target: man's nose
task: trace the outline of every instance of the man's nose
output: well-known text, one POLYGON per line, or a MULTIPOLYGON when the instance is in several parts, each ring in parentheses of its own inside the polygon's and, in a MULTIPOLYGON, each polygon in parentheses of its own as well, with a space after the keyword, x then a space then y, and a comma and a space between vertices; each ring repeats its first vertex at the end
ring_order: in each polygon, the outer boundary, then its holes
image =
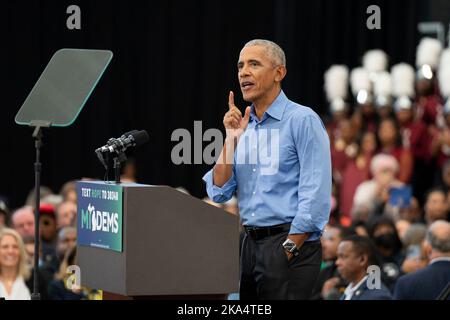
POLYGON ((244 65, 240 70, 239 73, 239 77, 242 78, 249 75, 249 69, 248 67, 244 65))

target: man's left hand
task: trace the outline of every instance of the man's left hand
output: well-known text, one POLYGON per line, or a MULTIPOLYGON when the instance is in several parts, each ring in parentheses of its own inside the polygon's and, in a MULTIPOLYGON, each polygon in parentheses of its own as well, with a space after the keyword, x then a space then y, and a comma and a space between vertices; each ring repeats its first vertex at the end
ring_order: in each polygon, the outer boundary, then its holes
MULTIPOLYGON (((309 236, 309 233, 306 233, 302 234, 289 234, 287 238, 288 239, 292 240, 296 245, 296 246, 299 251, 301 247, 306 240, 309 236)), ((290 261, 293 257, 294 256, 293 254, 286 251, 285 251, 288 261, 290 261)))
POLYGON ((289 252, 288 253, 285 249, 285 251, 287 258, 288 262, 293 258, 293 254, 289 252))

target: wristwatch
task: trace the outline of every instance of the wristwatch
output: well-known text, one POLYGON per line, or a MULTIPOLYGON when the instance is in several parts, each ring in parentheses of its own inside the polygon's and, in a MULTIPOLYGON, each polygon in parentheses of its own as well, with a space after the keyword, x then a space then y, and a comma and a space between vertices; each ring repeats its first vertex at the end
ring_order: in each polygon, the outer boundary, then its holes
POLYGON ((299 252, 299 251, 294 241, 290 239, 286 239, 282 244, 284 249, 289 253, 293 254, 293 256, 298 256, 299 252))

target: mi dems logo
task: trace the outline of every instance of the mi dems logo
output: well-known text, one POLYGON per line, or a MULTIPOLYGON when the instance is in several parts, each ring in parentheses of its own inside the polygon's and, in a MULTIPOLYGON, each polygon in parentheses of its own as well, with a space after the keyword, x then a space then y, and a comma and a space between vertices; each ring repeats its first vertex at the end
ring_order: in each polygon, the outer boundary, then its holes
POLYGON ((87 210, 81 210, 81 228, 89 230, 93 232, 100 231, 109 233, 113 233, 117 234, 119 229, 118 221, 119 217, 118 213, 102 211, 96 211, 94 206, 89 203, 87 210))

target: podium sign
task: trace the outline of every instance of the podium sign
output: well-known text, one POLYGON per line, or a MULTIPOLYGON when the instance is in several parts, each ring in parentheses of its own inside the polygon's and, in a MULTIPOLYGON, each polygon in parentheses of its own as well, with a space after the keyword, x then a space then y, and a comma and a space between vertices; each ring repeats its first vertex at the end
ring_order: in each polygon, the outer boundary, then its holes
POLYGON ((122 204, 123 190, 121 186, 109 184, 88 182, 77 182, 77 194, 78 198, 77 217, 77 229, 78 245, 107 249, 122 252, 123 217, 122 208, 122 204))
MULTIPOLYGON (((237 291, 239 282, 239 217, 167 186, 160 186, 124 183, 120 185, 122 202, 122 228, 115 239, 123 238, 121 252, 99 248, 98 243, 105 245, 104 241, 93 241, 84 234, 79 233, 79 242, 77 246, 77 263, 82 271, 81 286, 100 289, 113 294, 129 297, 164 296, 188 296, 221 295, 237 291)), ((83 196, 83 189, 114 191, 119 189, 111 189, 112 185, 104 182, 80 182, 78 186, 79 194, 79 216, 90 206, 97 206, 88 191, 84 191, 87 196, 83 196)), ((79 217, 79 227, 83 233, 82 224, 82 217, 79 217)), ((106 200, 100 199, 100 201, 112 202, 106 193, 106 200)), ((107 212, 119 212, 108 208, 107 212)), ((102 232, 94 231, 98 237, 102 232)), ((88 220, 89 216, 83 219, 88 220)))

